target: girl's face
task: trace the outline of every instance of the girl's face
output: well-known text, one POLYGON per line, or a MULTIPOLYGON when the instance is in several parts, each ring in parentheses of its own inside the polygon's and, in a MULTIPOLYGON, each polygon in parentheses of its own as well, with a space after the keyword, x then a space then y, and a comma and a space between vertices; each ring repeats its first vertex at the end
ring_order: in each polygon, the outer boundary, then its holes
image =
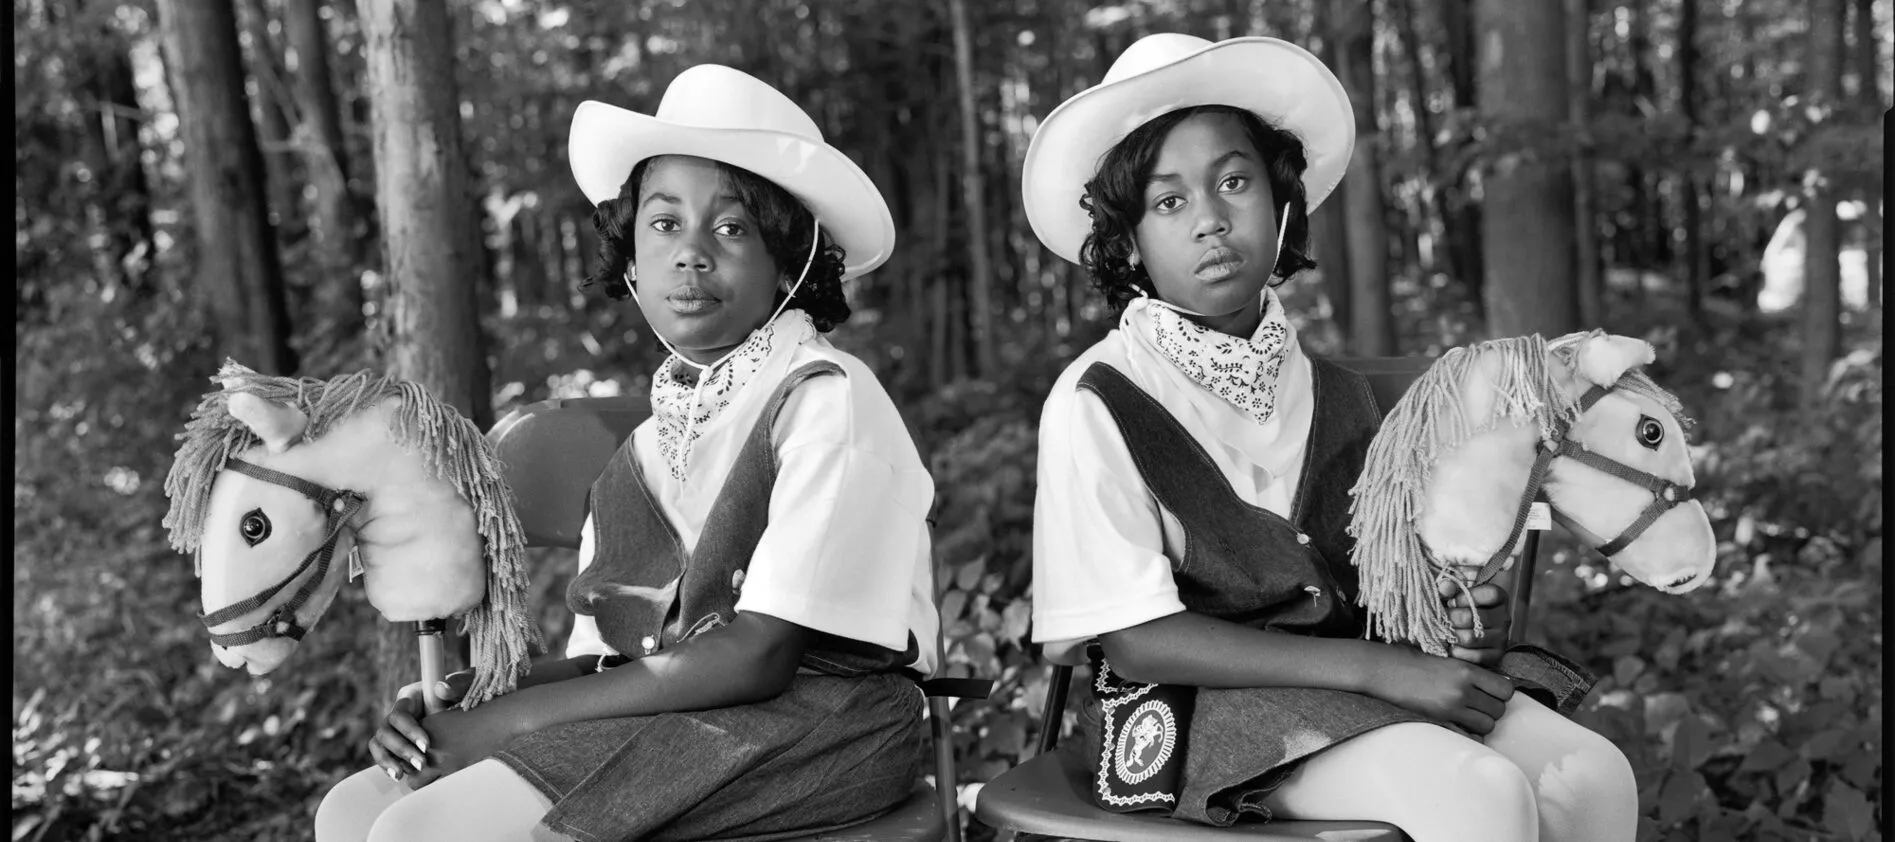
POLYGON ((1144 193, 1144 215, 1134 230, 1135 252, 1151 277, 1159 300, 1205 315, 1197 320, 1209 328, 1245 336, 1259 324, 1261 295, 1274 267, 1278 223, 1272 192, 1259 155, 1234 114, 1195 114, 1174 126, 1162 144, 1144 193))
POLYGON ((638 193, 634 235, 637 300, 646 320, 685 357, 702 365, 713 362, 766 322, 776 305, 778 268, 766 249, 758 223, 731 190, 719 166, 706 159, 684 156, 663 156, 649 164, 638 193))

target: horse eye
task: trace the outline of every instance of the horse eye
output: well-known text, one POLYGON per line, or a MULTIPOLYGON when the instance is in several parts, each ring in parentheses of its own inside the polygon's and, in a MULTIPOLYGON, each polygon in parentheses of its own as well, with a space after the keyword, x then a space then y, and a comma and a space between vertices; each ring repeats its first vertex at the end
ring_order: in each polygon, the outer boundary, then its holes
POLYGON ((271 532, 271 523, 267 516, 259 509, 255 509, 244 515, 240 525, 240 532, 243 538, 249 546, 255 546, 268 538, 271 532))
POLYGON ((1641 415, 1637 428, 1638 442, 1649 449, 1656 450, 1664 438, 1664 431, 1662 425, 1657 420, 1650 417, 1641 415))

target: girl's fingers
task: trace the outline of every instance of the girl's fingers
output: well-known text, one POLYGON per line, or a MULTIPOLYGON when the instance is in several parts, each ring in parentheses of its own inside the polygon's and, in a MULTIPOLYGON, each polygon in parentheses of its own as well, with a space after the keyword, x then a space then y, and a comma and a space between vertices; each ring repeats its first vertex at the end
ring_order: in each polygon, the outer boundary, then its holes
POLYGON ((406 763, 409 768, 403 771, 418 771, 426 766, 426 758, 424 750, 418 748, 401 734, 389 728, 378 729, 373 742, 380 744, 388 753, 398 760, 406 763))
POLYGON ((424 727, 409 715, 398 711, 387 716, 386 724, 425 754, 430 742, 429 737, 424 727))

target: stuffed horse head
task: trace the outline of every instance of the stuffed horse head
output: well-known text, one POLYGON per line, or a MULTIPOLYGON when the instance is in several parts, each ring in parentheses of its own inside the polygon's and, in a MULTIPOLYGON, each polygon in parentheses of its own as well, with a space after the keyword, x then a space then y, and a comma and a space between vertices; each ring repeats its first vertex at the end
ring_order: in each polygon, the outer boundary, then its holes
POLYGON ((1503 339, 1451 350, 1429 367, 1395 406, 1370 444, 1362 474, 1352 491, 1350 534, 1358 538, 1353 558, 1361 576, 1358 602, 1367 609, 1372 632, 1386 641, 1417 643, 1431 653, 1444 654, 1454 637, 1435 584, 1444 577, 1466 587, 1493 577, 1516 549, 1531 504, 1543 499, 1555 520, 1635 579, 1668 593, 1686 593, 1706 581, 1715 560, 1715 542, 1705 510, 1689 496, 1694 480, 1679 402, 1637 369, 1655 359, 1649 343, 1592 330, 1547 342, 1536 336, 1503 339))
POLYGON ((496 455, 471 422, 415 384, 361 372, 327 381, 266 376, 228 361, 215 379, 223 387, 204 396, 187 427, 165 486, 172 505, 164 521, 176 550, 195 553, 214 654, 221 663, 261 675, 279 667, 326 610, 344 582, 360 572, 371 604, 388 620, 400 622, 462 616, 471 639, 476 680, 462 703, 468 707, 512 689, 525 670, 538 629, 528 609, 524 541, 496 455))

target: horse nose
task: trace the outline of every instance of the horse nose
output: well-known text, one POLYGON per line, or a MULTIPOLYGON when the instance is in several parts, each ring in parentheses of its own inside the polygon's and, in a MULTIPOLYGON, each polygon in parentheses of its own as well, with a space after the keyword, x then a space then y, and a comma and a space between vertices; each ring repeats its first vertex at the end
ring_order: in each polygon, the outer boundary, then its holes
POLYGON ((247 659, 241 654, 230 648, 220 646, 216 644, 211 644, 212 651, 217 661, 225 667, 234 669, 244 667, 247 659))

